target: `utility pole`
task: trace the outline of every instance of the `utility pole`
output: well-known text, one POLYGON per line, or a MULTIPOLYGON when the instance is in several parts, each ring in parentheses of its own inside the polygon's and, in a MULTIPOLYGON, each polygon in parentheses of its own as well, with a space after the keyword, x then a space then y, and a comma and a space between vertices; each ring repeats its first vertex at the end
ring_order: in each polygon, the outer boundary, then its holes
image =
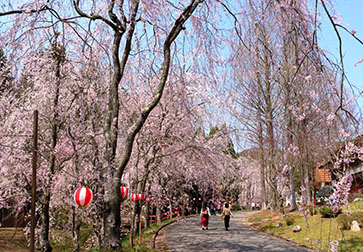
POLYGON ((30 252, 34 252, 35 250, 35 227, 36 223, 35 216, 35 212, 36 190, 36 171, 37 163, 38 141, 38 111, 36 110, 34 111, 33 122, 33 138, 32 159, 32 189, 31 210, 31 225, 30 246, 30 252))

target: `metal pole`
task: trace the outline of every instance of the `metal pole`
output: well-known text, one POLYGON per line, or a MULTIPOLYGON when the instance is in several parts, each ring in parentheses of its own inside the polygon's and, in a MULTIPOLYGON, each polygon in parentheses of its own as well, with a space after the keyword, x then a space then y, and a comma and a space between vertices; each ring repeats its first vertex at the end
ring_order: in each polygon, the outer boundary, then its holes
POLYGON ((141 226, 142 228, 141 221, 141 216, 140 214, 139 221, 139 244, 141 244, 141 226))
POLYGON ((30 252, 34 252, 35 250, 35 227, 36 223, 35 216, 35 207, 36 187, 36 171, 37 161, 38 141, 38 111, 36 110, 34 111, 33 124, 33 140, 32 161, 32 188, 31 209, 31 224, 30 245, 30 252))

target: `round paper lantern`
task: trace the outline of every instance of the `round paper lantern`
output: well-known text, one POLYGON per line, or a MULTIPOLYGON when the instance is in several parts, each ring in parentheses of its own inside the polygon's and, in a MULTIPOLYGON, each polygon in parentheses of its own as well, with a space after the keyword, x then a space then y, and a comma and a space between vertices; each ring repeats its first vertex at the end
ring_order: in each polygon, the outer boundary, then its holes
POLYGON ((174 202, 176 199, 176 197, 173 197, 174 202))
POLYGON ((123 186, 121 188, 121 196, 122 198, 126 198, 128 194, 128 188, 127 188, 123 186))
POLYGON ((151 199, 147 198, 144 200, 149 203, 151 201, 149 200, 151 199))
POLYGON ((133 193, 132 193, 130 197, 132 198, 130 198, 131 200, 131 201, 135 202, 139 199, 138 198, 137 194, 133 193))
POLYGON ((85 207, 90 204, 93 198, 93 194, 91 190, 88 188, 84 186, 82 186, 75 191, 74 196, 74 200, 78 206, 85 207))
POLYGON ((201 198, 199 198, 199 201, 201 201, 201 198))
POLYGON ((169 201, 171 199, 167 198, 166 197, 166 201, 169 201))
POLYGON ((160 202, 162 202, 162 199, 160 198, 157 200, 160 202))
POLYGON ((139 194, 137 196, 139 201, 140 200, 144 200, 145 199, 145 195, 143 194, 139 194))
POLYGON ((180 198, 181 202, 183 199, 181 196, 180 198))
POLYGON ((153 197, 151 197, 150 200, 153 201, 156 199, 153 197))

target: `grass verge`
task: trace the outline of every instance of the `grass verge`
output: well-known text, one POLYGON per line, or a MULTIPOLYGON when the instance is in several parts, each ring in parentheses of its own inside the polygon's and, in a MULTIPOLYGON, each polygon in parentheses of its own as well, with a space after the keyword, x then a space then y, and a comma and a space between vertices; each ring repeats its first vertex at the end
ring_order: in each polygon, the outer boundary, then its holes
MULTIPOLYGON (((172 219, 166 220, 158 224, 151 224, 150 228, 146 230, 142 229, 141 240, 138 235, 134 239, 133 248, 130 248, 130 239, 129 235, 122 237, 122 249, 116 251, 112 250, 102 249, 88 250, 85 248, 88 239, 92 237, 93 233, 92 225, 82 225, 80 232, 80 248, 82 252, 121 252, 156 252, 157 250, 151 249, 151 242, 156 231, 163 225, 175 220, 175 218, 172 219)), ((25 237, 22 228, 0 228, 0 252, 25 252, 29 251, 25 237)), ((51 244, 54 252, 73 252, 73 243, 71 233, 70 231, 62 230, 51 230, 51 244)))
POLYGON ((23 229, 24 228, 7 228, 3 227, 5 228, 0 228, 0 252, 13 252, 11 251, 18 252, 24 252, 29 250, 26 245, 27 244, 24 236, 23 229))
MULTIPOLYGON (((261 230, 269 233, 295 242, 300 244, 305 245, 319 249, 319 250, 330 249, 329 242, 335 240, 339 240, 339 252, 359 252, 363 251, 363 230, 356 232, 349 230, 341 230, 335 218, 324 218, 319 214, 308 217, 308 222, 306 223, 301 213, 297 212, 288 213, 287 215, 290 220, 293 219, 293 224, 287 225, 286 221, 281 219, 281 214, 268 211, 263 211, 253 214, 248 217, 248 222, 253 226, 261 230), (302 229, 300 232, 293 232, 293 226, 299 225, 302 229), (280 226, 277 225, 281 222, 280 226)), ((363 200, 349 204, 349 208, 351 212, 359 211, 363 211, 363 200)))

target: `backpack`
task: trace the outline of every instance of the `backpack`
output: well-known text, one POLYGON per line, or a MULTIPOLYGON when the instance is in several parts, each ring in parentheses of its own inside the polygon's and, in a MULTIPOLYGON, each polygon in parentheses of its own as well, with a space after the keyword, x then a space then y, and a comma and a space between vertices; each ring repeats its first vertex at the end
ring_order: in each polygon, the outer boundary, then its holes
POLYGON ((208 211, 206 208, 204 211, 203 209, 202 215, 205 217, 209 216, 208 215, 208 211))

